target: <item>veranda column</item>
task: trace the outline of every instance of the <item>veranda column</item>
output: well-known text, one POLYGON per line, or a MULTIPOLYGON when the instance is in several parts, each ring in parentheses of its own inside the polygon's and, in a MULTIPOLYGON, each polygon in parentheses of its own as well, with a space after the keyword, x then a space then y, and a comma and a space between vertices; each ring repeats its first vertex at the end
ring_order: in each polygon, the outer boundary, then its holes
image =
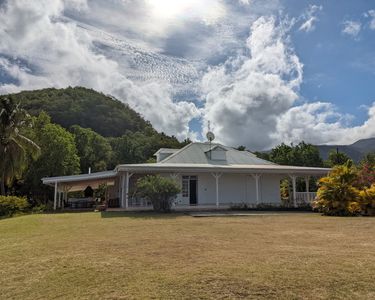
POLYGON ((125 199, 125 209, 128 209, 129 203, 128 204, 129 200, 129 183, 130 177, 134 174, 132 173, 126 172, 126 182, 125 199))
POLYGON ((120 205, 121 208, 124 208, 125 192, 125 177, 123 174, 121 177, 121 184, 120 184, 121 186, 121 190, 120 205))
POLYGON ((215 179, 216 187, 216 207, 219 208, 219 179, 222 175, 222 173, 212 173, 212 175, 215 179))
POLYGON ((259 181, 261 177, 261 174, 251 174, 254 179, 255 179, 256 187, 256 204, 258 205, 260 202, 260 196, 259 181))
POLYGON ((291 180, 292 178, 293 194, 293 205, 296 209, 297 205, 297 201, 296 188, 296 178, 298 178, 294 175, 290 175, 291 180))
POLYGON ((57 206, 57 190, 58 186, 56 181, 55 183, 54 190, 54 205, 53 209, 56 210, 57 206))
POLYGON ((305 179, 306 188, 307 198, 308 203, 310 203, 310 189, 309 184, 310 176, 306 176, 305 179))

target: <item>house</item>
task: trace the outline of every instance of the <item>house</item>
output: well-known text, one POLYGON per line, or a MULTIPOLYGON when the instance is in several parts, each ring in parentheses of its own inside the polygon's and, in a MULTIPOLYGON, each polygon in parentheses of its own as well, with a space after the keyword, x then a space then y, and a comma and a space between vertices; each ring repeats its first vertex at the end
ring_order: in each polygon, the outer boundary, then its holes
POLYGON ((220 144, 208 142, 203 143, 193 142, 181 149, 172 149, 162 148, 155 153, 157 163, 129 164, 120 164, 112 171, 69 176, 42 178, 43 183, 55 187, 54 208, 62 207, 67 201, 68 192, 83 190, 89 186, 94 189, 104 182, 108 187, 108 198, 112 199, 111 206, 117 206, 126 210, 131 210, 137 208, 145 208, 151 204, 146 201, 135 197, 133 193, 138 178, 147 174, 159 174, 175 179, 181 186, 181 192, 177 197, 175 204, 176 209, 181 208, 195 207, 226 208, 232 205, 246 205, 253 208, 259 204, 281 205, 280 180, 287 178, 292 181, 292 196, 293 204, 296 208, 300 202, 310 202, 316 195, 309 191, 309 178, 325 176, 330 170, 326 168, 301 167, 280 165, 261 159, 249 151, 241 151, 220 144), (306 191, 297 193, 296 182, 298 177, 304 178, 306 183, 306 191))

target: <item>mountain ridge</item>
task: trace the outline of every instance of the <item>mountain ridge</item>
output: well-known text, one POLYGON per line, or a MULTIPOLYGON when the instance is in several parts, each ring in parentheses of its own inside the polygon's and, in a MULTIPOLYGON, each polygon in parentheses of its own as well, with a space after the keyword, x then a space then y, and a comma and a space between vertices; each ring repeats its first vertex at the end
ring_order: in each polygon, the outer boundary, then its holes
POLYGON ((375 137, 373 138, 361 139, 349 145, 315 145, 319 150, 321 156, 324 160, 328 159, 329 152, 333 150, 337 150, 346 154, 356 162, 359 162, 367 153, 375 151, 375 137))

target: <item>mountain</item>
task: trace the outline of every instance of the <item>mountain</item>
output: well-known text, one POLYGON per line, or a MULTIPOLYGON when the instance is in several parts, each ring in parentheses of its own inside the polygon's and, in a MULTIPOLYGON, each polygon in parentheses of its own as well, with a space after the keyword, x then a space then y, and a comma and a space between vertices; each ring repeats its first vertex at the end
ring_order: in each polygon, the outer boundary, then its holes
POLYGON ((375 152, 375 138, 370 138, 368 139, 362 139, 350 145, 319 145, 317 146, 319 150, 321 157, 325 160, 327 159, 330 151, 338 149, 340 152, 344 152, 345 153, 356 162, 359 162, 363 157, 365 155, 370 152, 375 152))
POLYGON ((30 91, 25 91, 15 94, 11 94, 6 96, 13 98, 16 102, 20 102, 22 106, 32 115, 36 115, 43 111, 47 112, 51 117, 53 122, 67 128, 73 125, 78 125, 85 128, 91 128, 96 132, 106 137, 116 137, 121 136, 128 132, 138 132, 155 134, 156 132, 148 121, 144 120, 142 116, 129 107, 129 106, 110 96, 105 95, 94 90, 81 87, 70 87, 63 89, 50 88, 30 91))

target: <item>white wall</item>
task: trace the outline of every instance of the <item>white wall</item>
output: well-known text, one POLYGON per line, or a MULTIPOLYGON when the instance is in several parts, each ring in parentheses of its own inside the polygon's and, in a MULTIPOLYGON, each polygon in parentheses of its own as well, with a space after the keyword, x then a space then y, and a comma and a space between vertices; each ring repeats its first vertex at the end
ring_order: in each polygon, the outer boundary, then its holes
MULTIPOLYGON (((224 174, 219 178, 219 203, 223 204, 244 203, 256 205, 256 195, 255 180, 251 175, 237 174, 224 174)), ((176 180, 181 185, 183 175, 195 175, 198 179, 198 205, 216 205, 216 187, 215 178, 209 173, 185 173, 179 175, 176 180)), ((281 204, 280 193, 280 183, 281 177, 277 175, 270 175, 266 174, 261 177, 260 182, 260 203, 281 204)), ((179 194, 177 198, 177 205, 189 205, 189 198, 179 194)))

